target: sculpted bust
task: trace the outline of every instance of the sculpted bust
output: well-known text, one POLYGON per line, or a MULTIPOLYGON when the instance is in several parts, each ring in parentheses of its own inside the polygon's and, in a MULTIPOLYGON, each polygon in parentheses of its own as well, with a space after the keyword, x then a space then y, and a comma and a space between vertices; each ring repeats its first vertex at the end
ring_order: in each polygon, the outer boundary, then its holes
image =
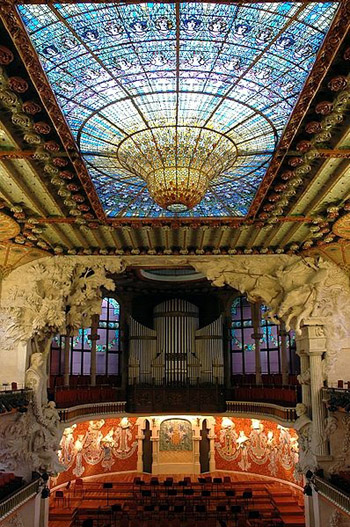
POLYGON ((307 412, 307 408, 305 404, 303 403, 298 403, 296 406, 296 412, 297 418, 295 422, 294 427, 297 431, 299 431, 303 428, 312 423, 311 419, 308 417, 307 412))

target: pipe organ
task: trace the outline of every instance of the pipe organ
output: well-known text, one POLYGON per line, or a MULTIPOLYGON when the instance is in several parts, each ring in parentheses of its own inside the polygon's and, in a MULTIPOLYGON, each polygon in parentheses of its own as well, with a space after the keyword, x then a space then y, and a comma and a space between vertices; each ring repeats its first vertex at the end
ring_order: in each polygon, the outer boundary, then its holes
POLYGON ((169 384, 177 384, 216 383, 223 384, 224 380, 223 363, 223 322, 221 317, 205 327, 199 329, 199 311, 196 306, 182 299, 173 299, 162 302, 153 309, 153 329, 146 327, 130 317, 129 376, 129 384, 142 383, 169 384))

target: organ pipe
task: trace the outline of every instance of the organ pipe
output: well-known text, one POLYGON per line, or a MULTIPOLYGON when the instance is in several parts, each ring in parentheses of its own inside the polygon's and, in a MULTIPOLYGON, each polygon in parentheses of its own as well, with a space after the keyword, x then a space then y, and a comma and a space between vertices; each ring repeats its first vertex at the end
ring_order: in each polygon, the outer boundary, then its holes
POLYGON ((196 306, 182 299, 172 299, 161 303, 154 308, 153 316, 154 320, 154 330, 146 327, 130 317, 130 326, 129 383, 134 383, 179 384, 205 382, 224 384, 223 365, 223 322, 221 317, 203 328, 199 329, 199 311, 196 306))

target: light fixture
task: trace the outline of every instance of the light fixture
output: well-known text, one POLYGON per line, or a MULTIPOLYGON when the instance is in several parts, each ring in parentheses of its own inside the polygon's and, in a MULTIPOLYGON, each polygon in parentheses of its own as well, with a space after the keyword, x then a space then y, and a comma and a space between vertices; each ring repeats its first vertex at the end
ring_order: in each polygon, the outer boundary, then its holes
POLYGON ((236 441, 238 445, 240 448, 244 448, 245 444, 248 440, 248 438, 245 433, 244 431, 240 431, 239 437, 238 437, 236 441))
POLYGON ((133 173, 144 180, 153 199, 161 207, 171 212, 179 213, 184 212, 196 206, 203 198, 209 186, 210 182, 233 166, 237 156, 235 144, 230 138, 216 131, 199 127, 180 125, 153 128, 138 132, 126 138, 118 147, 117 156, 120 163, 127 171, 133 173))
POLYGON ((260 420, 256 419, 252 419, 252 429, 256 430, 260 430, 260 420))
POLYGON ((312 496, 312 488, 310 484, 306 484, 304 488, 304 495, 308 496, 312 496))

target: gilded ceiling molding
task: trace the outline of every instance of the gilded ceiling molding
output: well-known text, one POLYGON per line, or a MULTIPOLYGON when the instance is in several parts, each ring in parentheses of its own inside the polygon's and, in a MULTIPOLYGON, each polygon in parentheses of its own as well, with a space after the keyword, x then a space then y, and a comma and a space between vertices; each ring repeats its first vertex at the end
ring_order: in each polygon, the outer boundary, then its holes
POLYGON ((248 217, 255 216, 259 209, 269 189, 271 184, 277 175, 287 152, 288 151, 301 123, 304 118, 315 95, 320 87, 332 61, 337 53, 348 32, 350 21, 350 0, 342 0, 336 15, 319 52, 315 63, 301 93, 293 111, 284 133, 277 147, 273 158, 248 212, 248 217))
POLYGON ((50 85, 41 65, 38 57, 31 43, 28 35, 24 27, 21 19, 12 1, 8 0, 3 0, 0 6, 0 17, 12 38, 29 74, 31 80, 39 95, 63 145, 74 167, 93 208, 96 215, 99 220, 105 222, 106 217, 94 186, 79 152, 69 128, 58 105, 50 85))
MULTIPOLYGON (((322 156, 318 149, 318 144, 325 144, 331 140, 335 130, 344 119, 344 115, 349 105, 350 95, 350 76, 337 75, 328 82, 329 89, 336 94, 332 102, 324 101, 316 105, 315 112, 324 117, 319 121, 309 121, 305 127, 306 133, 311 135, 310 140, 301 140, 296 144, 297 155, 289 158, 288 162, 289 168, 281 173, 282 182, 274 186, 267 196, 267 202, 263 206, 263 211, 258 216, 262 222, 277 223, 278 217, 288 205, 290 208, 290 199, 297 194, 297 188, 305 184, 305 177, 312 171, 312 164, 322 156)), ((334 241, 334 235, 329 234, 328 222, 334 220, 339 214, 335 206, 329 206, 327 210, 327 218, 322 218, 322 240, 317 244, 328 243, 334 241)), ((303 245, 304 250, 310 248, 313 244, 313 240, 307 240, 303 245)), ((313 234, 314 238, 320 238, 319 234, 313 234)), ((319 231, 315 229, 309 229, 315 233, 319 231)), ((345 157, 341 155, 337 157, 345 157)))

